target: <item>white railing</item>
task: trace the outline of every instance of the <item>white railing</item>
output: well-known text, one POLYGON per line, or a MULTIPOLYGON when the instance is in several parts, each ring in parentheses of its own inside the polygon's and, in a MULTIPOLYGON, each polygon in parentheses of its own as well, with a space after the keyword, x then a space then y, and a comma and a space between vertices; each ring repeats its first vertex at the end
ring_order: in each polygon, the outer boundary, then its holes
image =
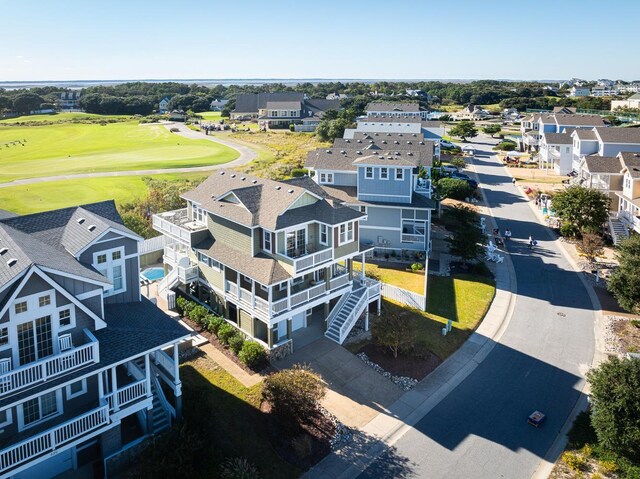
POLYGON ((372 299, 381 294, 381 282, 367 278, 366 280, 366 284, 368 289, 369 298, 372 299))
POLYGON ((335 277, 330 280, 330 289, 333 290, 343 286, 349 283, 350 282, 348 273, 345 273, 345 274, 335 277))
MULTIPOLYGON (((98 362, 99 360, 99 345, 95 338, 90 337, 90 342, 81 346, 76 347, 54 356, 46 358, 37 362, 28 364, 0 375, 0 397, 12 393, 29 386, 39 383, 68 372, 79 367, 98 362)), ((84 333, 88 335, 86 329, 84 333)))
POLYGON ((265 314, 269 314, 269 302, 260 297, 256 296, 255 297, 255 309, 265 314))
POLYGON ((327 317, 326 319, 327 325, 327 330, 329 328, 346 302, 351 293, 345 293, 340 299, 333 309, 327 317))
POLYGON ((300 125, 296 124, 295 126, 294 124, 294 131, 297 132, 314 132, 316 128, 316 125, 303 125, 305 124, 300 125))
MULTIPOLYGON (((117 390, 115 394, 117 397, 117 404, 119 408, 126 406, 133 402, 147 397, 147 385, 146 378, 138 381, 117 390)), ((113 398, 115 393, 111 393, 106 396, 110 410, 114 410, 113 398)))
POLYGON ((190 231, 167 220, 162 218, 160 215, 153 215, 152 220, 152 224, 154 228, 164 234, 167 234, 178 240, 189 244, 191 239, 191 233, 190 231))
POLYGON ((170 417, 169 419, 176 418, 176 411, 174 407, 169 403, 160 384, 158 377, 154 375, 152 378, 153 384, 155 388, 158 397, 163 407, 165 413, 168 413, 170 417))
POLYGON ((301 304, 309 301, 323 294, 326 290, 326 286, 324 282, 312 287, 290 296, 291 307, 295 307, 301 304))
POLYGON ((174 268, 158 283, 157 290, 159 292, 169 289, 178 282, 179 278, 178 277, 178 272, 177 268, 174 268))
POLYGON ((298 258, 294 259, 293 262, 295 273, 297 273, 320 264, 324 263, 333 259, 333 248, 329 248, 319 252, 311 254, 298 258))
POLYGON ((199 274, 199 270, 197 266, 192 266, 186 267, 182 266, 178 266, 175 268, 178 272, 178 279, 184 284, 195 281, 198 279, 199 274))
POLYGON ((109 423, 109 406, 106 404, 98 408, 33 437, 0 451, 0 475, 46 453, 52 452, 65 444, 74 440, 109 423))
POLYGON ((365 290, 352 310, 350 315, 340 327, 339 336, 339 344, 342 344, 355 323, 358 319, 366 307, 368 303, 368 292, 369 291, 365 290))
POLYGON ((403 242, 418 243, 424 243, 425 239, 425 235, 409 234, 402 233, 401 241, 403 242))
POLYGON ((175 243, 170 245, 166 245, 164 248, 164 257, 165 261, 171 264, 172 266, 177 264, 184 257, 188 257, 188 252, 185 246, 179 243, 175 243))
POLYGON ((283 298, 274 302, 272 302, 272 313, 275 315, 287 310, 288 309, 287 304, 287 298, 283 298))
POLYGON ((240 287, 239 290, 239 299, 242 301, 246 302, 247 304, 251 304, 251 300, 252 296, 251 292, 244 289, 245 288, 240 287))
POLYGON ((174 376, 174 367, 175 367, 173 358, 166 353, 162 350, 157 350, 153 352, 153 359, 155 363, 163 368, 166 372, 170 374, 172 379, 174 376))
POLYGON ((425 310, 426 304, 426 300, 425 296, 385 283, 381 283, 381 292, 382 296, 391 299, 407 306, 421 310, 425 310))
POLYGON ((171 244, 175 244, 175 240, 167 236, 162 235, 155 237, 144 240, 140 247, 139 252, 141 255, 144 254, 164 250, 166 255, 166 247, 171 244))
POLYGON ((237 298, 238 296, 238 288, 237 283, 234 283, 230 281, 226 280, 225 283, 225 291, 231 295, 237 298))

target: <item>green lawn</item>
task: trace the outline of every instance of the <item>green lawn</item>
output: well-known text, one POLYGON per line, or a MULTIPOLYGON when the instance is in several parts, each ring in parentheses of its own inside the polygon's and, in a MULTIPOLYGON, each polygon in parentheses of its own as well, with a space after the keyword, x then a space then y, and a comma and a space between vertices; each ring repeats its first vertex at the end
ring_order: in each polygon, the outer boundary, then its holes
POLYGON ((243 457, 255 466, 263 479, 297 478, 301 472, 282 459, 271 445, 272 437, 270 431, 271 425, 266 414, 260 411, 261 393, 261 383, 247 389, 217 364, 205 356, 185 362, 180 369, 182 382, 184 413, 184 424, 178 431, 174 431, 161 438, 140 455, 133 470, 129 472, 128 477, 164 477, 197 479, 218 477, 218 466, 227 458, 243 457))
POLYGON ((201 117, 205 121, 218 121, 222 118, 221 116, 221 112, 211 111, 206 111, 208 112, 204 112, 196 113, 196 115, 201 117))
POLYGON ((66 122, 99 119, 114 119, 121 120, 131 118, 130 116, 122 115, 103 115, 78 112, 66 112, 62 113, 37 115, 28 115, 11 118, 1 119, 0 124, 14 124, 30 122, 35 123, 66 122))
POLYGON ((0 126, 0 182, 8 182, 16 179, 78 173, 203 166, 228 162, 236 158, 239 154, 231 148, 206 140, 190 140, 171 133, 163 126, 156 124, 139 125, 136 120, 102 125, 69 123, 41 126, 0 126))
MULTIPOLYGON (((89 203, 110 199, 114 199, 118 205, 146 196, 147 186, 142 180, 143 176, 124 176, 66 180, 30 184, 4 188, 0 188, 0 202, 1 208, 20 214, 25 214, 89 203)), ((155 175, 149 176, 154 179, 169 180, 186 179, 207 176, 207 173, 188 173, 186 174, 173 174, 155 175)))
MULTIPOLYGON (((381 264, 365 263, 365 271, 384 282, 419 294, 424 294, 424 284, 425 278, 424 274, 415 273, 407 271, 400 266, 394 267, 387 264, 381 264)), ((359 271, 361 270, 361 263, 354 262, 354 268, 359 271)))

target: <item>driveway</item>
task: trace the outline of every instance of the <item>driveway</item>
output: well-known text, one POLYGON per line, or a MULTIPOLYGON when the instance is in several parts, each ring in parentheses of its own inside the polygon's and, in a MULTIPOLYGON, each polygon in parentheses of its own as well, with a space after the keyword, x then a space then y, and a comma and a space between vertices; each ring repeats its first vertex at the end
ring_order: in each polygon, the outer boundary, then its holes
MULTIPOLYGON (((204 139, 227 146, 236 150, 239 154, 238 158, 232 161, 227 163, 198 167, 172 168, 140 170, 75 174, 50 176, 33 178, 26 178, 4 183, 0 183, 0 188, 54 181, 79 179, 88 178, 132 176, 161 174, 182 173, 205 172, 220 169, 232 168, 245 165, 257 158, 257 152, 246 146, 240 144, 228 139, 222 139, 219 137, 209 136, 202 133, 191 130, 185 125, 181 123, 177 123, 163 122, 164 125, 167 129, 176 128, 180 129, 175 134, 191 139, 204 139)), ((140 125, 142 128, 146 125, 140 125)))
POLYGON ((348 426, 358 428, 362 427, 380 412, 388 412, 388 407, 392 404, 402 395, 403 391, 389 380, 374 371, 354 355, 336 343, 324 337, 298 350, 291 355, 271 364, 280 369, 288 368, 295 364, 308 364, 312 370, 319 374, 328 386, 327 396, 322 404, 329 410, 342 422, 348 426))
POLYGON ((514 236, 508 247, 515 271, 517 288, 512 316, 507 329, 482 362, 454 389, 400 438, 390 443, 360 476, 364 478, 397 477, 468 478, 530 478, 546 456, 578 400, 585 382, 584 375, 590 366, 594 355, 594 310, 588 293, 578 275, 562 254, 560 246, 545 226, 539 224, 528 203, 511 183, 511 177, 490 150, 495 142, 483 135, 473 145, 481 150, 474 163, 489 205, 500 229, 510 228, 514 236), (539 430, 526 424, 526 417, 536 408, 547 413, 547 422, 539 430), (529 234, 539 241, 533 252, 526 247, 529 234))

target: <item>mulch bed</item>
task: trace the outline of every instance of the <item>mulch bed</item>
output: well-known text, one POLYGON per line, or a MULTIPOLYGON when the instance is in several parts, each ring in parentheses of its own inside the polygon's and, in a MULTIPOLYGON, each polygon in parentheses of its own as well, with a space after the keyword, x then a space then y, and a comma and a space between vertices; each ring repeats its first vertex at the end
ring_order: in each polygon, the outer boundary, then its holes
POLYGON ((628 321, 617 321, 614 325, 614 330, 620 341, 623 351, 634 352, 640 352, 640 327, 635 325, 630 320, 628 321))
POLYGON ((272 413, 269 403, 263 402, 260 409, 269 416, 271 443, 280 457, 292 465, 303 470, 307 470, 319 462, 331 452, 331 440, 335 433, 335 425, 326 417, 319 413, 308 418, 304 424, 300 424, 297 430, 290 431, 283 428, 281 420, 272 413))
POLYGON ((250 368, 241 361, 239 359, 229 348, 222 344, 216 336, 188 318, 182 317, 181 319, 198 333, 205 338, 217 349, 224 354, 237 365, 249 374, 253 375, 258 373, 276 371, 271 366, 268 359, 266 363, 258 366, 254 369, 250 368))
POLYGON ((381 347, 373 343, 362 346, 358 352, 363 352, 374 362, 393 375, 407 377, 418 380, 422 379, 435 370, 442 361, 439 357, 429 351, 426 358, 419 358, 411 356, 399 356, 395 359, 392 353, 386 348, 381 347))

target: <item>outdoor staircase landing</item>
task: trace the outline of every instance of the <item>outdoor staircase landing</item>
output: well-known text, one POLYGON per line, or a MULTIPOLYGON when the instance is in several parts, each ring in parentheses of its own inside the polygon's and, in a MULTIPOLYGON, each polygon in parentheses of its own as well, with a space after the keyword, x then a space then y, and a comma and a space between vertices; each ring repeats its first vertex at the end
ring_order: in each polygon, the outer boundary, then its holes
MULTIPOLYGON (((341 331, 346 323, 351 323, 349 330, 355 325, 354 316, 356 320, 363 312, 368 305, 368 300, 362 301, 363 296, 368 294, 366 287, 362 287, 356 290, 352 290, 349 294, 345 302, 336 304, 336 307, 340 309, 335 312, 337 313, 331 322, 329 327, 325 334, 326 337, 340 344, 342 343, 341 339, 341 331)), ((345 331, 342 335, 345 336, 350 331, 345 331)))

